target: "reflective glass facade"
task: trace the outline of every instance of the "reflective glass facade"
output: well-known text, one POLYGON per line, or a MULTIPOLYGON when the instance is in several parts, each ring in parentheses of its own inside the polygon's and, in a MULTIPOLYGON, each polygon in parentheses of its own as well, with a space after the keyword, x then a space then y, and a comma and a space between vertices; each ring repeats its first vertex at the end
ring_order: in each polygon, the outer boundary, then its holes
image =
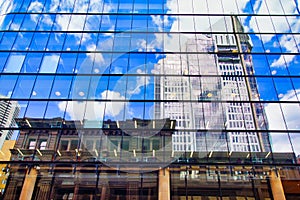
POLYGON ((273 177, 281 175, 283 188, 287 199, 295 199, 299 195, 299 189, 289 189, 299 183, 300 125, 299 94, 300 90, 299 47, 300 43, 299 4, 297 0, 137 0, 0 0, 0 128, 2 143, 5 139, 16 140, 16 145, 11 150, 11 161, 2 161, 6 166, 7 185, 3 191, 5 199, 16 199, 20 196, 30 199, 181 199, 275 199, 273 177), (167 183, 167 191, 160 186, 167 183))

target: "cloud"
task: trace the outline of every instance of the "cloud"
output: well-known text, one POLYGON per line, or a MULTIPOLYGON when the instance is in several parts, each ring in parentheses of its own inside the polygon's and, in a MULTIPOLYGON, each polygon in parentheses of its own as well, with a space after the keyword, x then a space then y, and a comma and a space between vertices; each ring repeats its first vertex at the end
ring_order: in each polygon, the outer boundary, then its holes
POLYGON ((35 1, 31 3, 28 9, 28 11, 39 12, 41 12, 43 9, 44 5, 41 3, 37 1, 35 1))
MULTIPOLYGON (((293 16, 288 17, 288 18, 280 16, 258 16, 254 17, 251 17, 249 25, 251 29, 257 33, 263 33, 256 36, 262 40, 263 43, 267 43, 269 42, 273 43, 274 48, 278 48, 277 40, 275 37, 275 33, 283 33, 287 33, 291 31, 297 33, 300 31, 300 22, 299 17, 293 16), (265 33, 274 33, 274 34, 263 34, 265 33)), ((297 14, 297 12, 294 1, 290 0, 283 3, 279 0, 265 1, 260 0, 255 2, 255 13, 260 14, 270 14, 268 13, 277 14, 297 14)), ((291 35, 282 35, 284 36, 276 35, 279 39, 280 48, 282 48, 283 52, 292 53, 297 53, 298 51, 297 47, 300 45, 300 39, 291 35)), ((282 55, 271 63, 271 67, 288 67, 294 60, 295 55, 282 55)))
MULTIPOLYGON (((299 104, 295 103, 269 103, 265 108, 269 125, 269 130, 299 130, 300 126, 300 120, 299 122, 300 114, 300 109, 299 104)), ((292 151, 291 145, 288 143, 289 139, 287 133, 281 134, 283 133, 271 133, 272 148, 274 152, 288 152, 292 151)), ((299 101, 300 93, 300 89, 294 90, 290 90, 285 94, 281 95, 280 101, 299 101)), ((300 154, 300 146, 298 145, 300 141, 300 135, 294 134, 290 134, 291 136, 292 142, 294 149, 297 154, 300 154)))
MULTIPOLYGON (((91 120, 103 120, 104 115, 112 117, 118 117, 118 116, 125 107, 127 104, 123 102, 116 102, 110 101, 106 102, 102 102, 80 101, 63 101, 58 104, 59 109, 62 111, 66 111, 72 120, 84 120, 82 119, 91 120)), ((123 96, 118 92, 108 90, 101 92, 101 99, 124 100, 125 100, 125 97, 123 96)))
MULTIPOLYGON (((148 76, 137 76, 136 79, 135 85, 136 83, 136 85, 133 90, 129 90, 128 92, 130 95, 139 94, 141 92, 141 88, 147 86, 150 82, 150 77, 148 76)), ((137 69, 137 74, 146 74, 145 72, 140 69, 137 69)))
POLYGON ((294 60, 295 56, 296 55, 281 55, 278 59, 274 60, 274 61, 271 65, 271 67, 282 67, 287 66, 294 60))

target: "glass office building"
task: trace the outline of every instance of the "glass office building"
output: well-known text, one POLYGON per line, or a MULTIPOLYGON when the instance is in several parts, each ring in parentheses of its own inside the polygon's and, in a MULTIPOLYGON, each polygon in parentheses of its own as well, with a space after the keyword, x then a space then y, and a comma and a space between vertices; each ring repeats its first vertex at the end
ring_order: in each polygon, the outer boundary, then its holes
MULTIPOLYGON (((0 130, 3 134, 0 139, 4 140, 7 135, 17 142, 12 149, 10 161, 1 160, 6 178, 2 181, 7 186, 0 192, 5 199, 117 199, 177 200, 186 199, 299 199, 300 193, 299 155, 300 151, 300 106, 299 102, 300 86, 299 52, 300 40, 299 4, 297 0, 96 0, 0 0, 0 130)), ((4 158, 7 151, 0 151, 4 158)))

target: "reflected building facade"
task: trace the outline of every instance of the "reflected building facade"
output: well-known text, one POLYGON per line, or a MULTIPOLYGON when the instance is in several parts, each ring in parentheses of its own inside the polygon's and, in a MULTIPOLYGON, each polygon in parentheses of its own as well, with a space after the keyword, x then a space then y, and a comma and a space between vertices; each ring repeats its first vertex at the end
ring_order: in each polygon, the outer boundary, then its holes
MULTIPOLYGON (((299 17, 298 4, 293 0, 252 1, 228 0, 209 1, 205 0, 126 0, 22 0, 0 1, 0 131, 9 138, 12 133, 18 133, 14 147, 10 147, 11 160, 1 162, 6 177, 5 181, 4 199, 70 199, 74 200, 87 199, 113 200, 144 199, 151 200, 214 199, 300 199, 299 187, 300 182, 299 165, 296 160, 299 150, 299 90, 299 17)), ((8 152, 0 151, 5 158, 8 152)))
MULTIPOLYGON (((20 109, 20 105, 15 101, 9 101, 5 100, 7 101, 0 101, 0 117, 1 115, 0 122, 0 126, 4 128, 15 128, 16 126, 15 117, 16 119, 19 115, 20 109)), ((0 130, 0 147, 1 149, 3 145, 5 140, 9 140, 13 137, 14 131, 15 130, 6 129, 8 130, 0 130)), ((1 98, 6 98, 5 96, 1 96, 1 98)))

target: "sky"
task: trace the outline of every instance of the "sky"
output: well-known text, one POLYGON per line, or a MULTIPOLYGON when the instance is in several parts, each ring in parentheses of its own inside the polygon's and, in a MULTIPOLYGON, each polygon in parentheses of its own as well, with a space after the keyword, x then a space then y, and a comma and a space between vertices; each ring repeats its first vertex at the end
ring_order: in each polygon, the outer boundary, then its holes
MULTIPOLYGON (((285 0, 283 4, 278 0, 213 0, 209 1, 203 0, 165 0, 164 11, 160 5, 160 1, 151 1, 150 7, 152 12, 174 14, 179 13, 190 14, 194 12, 217 14, 258 14, 258 16, 243 16, 239 18, 246 32, 250 35, 253 46, 252 52, 258 53, 252 56, 256 75, 263 76, 257 79, 260 99, 267 102, 264 106, 270 129, 289 130, 299 130, 300 124, 300 109, 299 104, 287 103, 291 101, 299 101, 300 82, 297 77, 292 79, 284 78, 263 78, 264 75, 280 76, 289 75, 299 76, 300 72, 298 65, 300 60, 298 55, 300 44, 300 35, 294 34, 274 34, 278 33, 300 33, 300 19, 294 14, 299 14, 299 0, 285 0), (268 17, 268 13, 277 14, 290 14, 286 18, 278 16, 268 17), (269 101, 281 101, 286 102, 281 104, 268 102, 269 101), (271 54, 266 56, 258 54, 264 52, 271 54)), ((78 59, 78 66, 74 69, 70 63, 75 62, 67 59, 59 60, 59 54, 46 54, 44 60, 39 62, 61 66, 62 72, 79 73, 88 73, 91 69, 93 73, 132 74, 140 74, 155 73, 155 66, 164 56, 160 51, 176 52, 180 50, 181 46, 191 35, 187 34, 180 38, 176 35, 170 34, 163 38, 162 34, 154 33, 147 36, 138 35, 130 41, 127 37, 129 18, 125 16, 120 24, 115 24, 116 17, 112 15, 100 18, 93 15, 87 19, 88 23, 84 24, 85 16, 81 15, 70 19, 69 15, 61 15, 55 19, 52 15, 44 15, 38 24, 36 16, 32 15, 31 22, 20 27, 26 30, 33 24, 37 24, 40 30, 48 30, 50 25, 55 20, 57 30, 75 31, 83 29, 88 30, 97 30, 101 19, 101 30, 106 31, 99 40, 95 34, 81 34, 70 33, 66 36, 66 40, 70 39, 68 45, 59 48, 67 51, 77 49, 106 51, 113 50, 113 41, 115 39, 114 48, 126 51, 149 52, 156 52, 156 54, 143 55, 141 59, 138 55, 121 53, 114 56, 102 53, 88 53, 83 57, 78 59), (127 71, 120 67, 129 57, 132 62, 128 64, 127 71), (122 32, 116 35, 108 32, 116 28, 122 32)), ((73 84, 68 86, 73 88, 72 98, 84 98, 88 92, 90 96, 101 99, 110 98, 122 101, 113 104, 99 101, 89 103, 84 107, 84 101, 60 102, 52 106, 53 113, 59 113, 68 112, 66 118, 73 119, 99 119, 104 113, 111 118, 152 118, 153 104, 144 105, 137 103, 123 103, 123 99, 133 99, 147 98, 151 99, 152 94, 150 88, 154 86, 153 78, 142 76, 129 78, 125 94, 124 83, 128 80, 126 76, 117 76, 111 78, 112 85, 101 85, 92 89, 94 91, 87 91, 81 88, 88 88, 83 77, 77 77, 73 84), (140 108, 138 113, 136 107, 140 108)), ((208 20, 200 17, 195 19, 196 23, 192 23, 191 17, 162 16, 153 14, 147 21, 148 30, 172 32, 199 31, 210 31, 210 25, 215 23, 221 17, 211 16, 208 20)), ((116 1, 111 1, 102 8, 102 1, 94 0, 88 5, 86 0, 77 0, 75 5, 73 0, 48 0, 47 9, 51 12, 72 12, 84 12, 88 11, 92 13, 100 12, 117 13, 116 1)), ((292 150, 283 138, 291 139, 292 144, 300 144, 300 137, 296 134, 292 135, 273 133, 272 138, 274 150, 282 152, 292 150)), ((10 12, 17 8, 16 1, 0 0, 0 28, 5 30, 6 26, 5 14, 10 12)), ((125 12, 144 13, 146 8, 144 2, 138 0, 133 11, 130 3, 119 6, 119 12, 125 12)), ((7 63, 14 68, 4 67, 4 72, 17 72, 22 68, 15 63, 26 62, 22 56, 17 55, 7 63)), ((44 8, 39 1, 32 1, 29 7, 29 12, 40 12, 44 8)), ((133 30, 146 31, 144 25, 145 19, 141 17, 133 26, 133 30)), ((53 46, 49 50, 55 50, 60 43, 61 35, 54 35, 53 40, 53 46)), ((43 64, 40 70, 46 73, 53 73, 57 68, 43 68, 43 64)), ((53 91, 54 98, 63 98, 63 91, 53 91)), ((11 31, 19 28, 21 24, 16 22, 10 26, 11 31)), ((108 77, 101 77, 93 81, 104 83, 108 77)), ((46 111, 46 103, 39 108, 44 110, 51 117, 50 111, 46 111)), ((296 151, 300 153, 300 146, 294 145, 296 151)), ((25 115, 29 114, 30 109, 22 111, 25 115)), ((21 35, 20 40, 24 42, 25 35, 21 35)), ((47 84, 52 83, 50 79, 47 84)))

